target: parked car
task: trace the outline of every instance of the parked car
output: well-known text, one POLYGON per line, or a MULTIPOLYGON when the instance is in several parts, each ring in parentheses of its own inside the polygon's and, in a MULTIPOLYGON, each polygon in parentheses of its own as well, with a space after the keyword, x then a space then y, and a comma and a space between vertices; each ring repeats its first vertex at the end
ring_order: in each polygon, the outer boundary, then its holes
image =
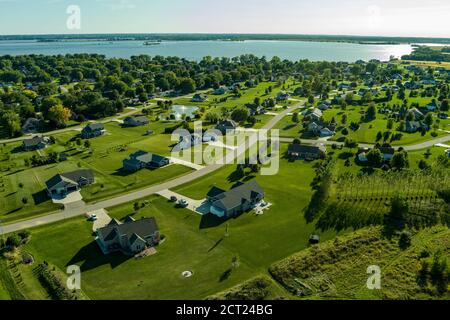
POLYGON ((92 214, 90 217, 90 220, 93 221, 97 221, 98 219, 97 215, 96 214, 92 214))
POLYGON ((178 202, 178 205, 182 208, 186 208, 188 206, 188 202, 186 200, 182 199, 181 198, 178 202))
POLYGON ((171 196, 170 199, 170 201, 175 203, 175 202, 179 201, 178 200, 176 196, 171 196))

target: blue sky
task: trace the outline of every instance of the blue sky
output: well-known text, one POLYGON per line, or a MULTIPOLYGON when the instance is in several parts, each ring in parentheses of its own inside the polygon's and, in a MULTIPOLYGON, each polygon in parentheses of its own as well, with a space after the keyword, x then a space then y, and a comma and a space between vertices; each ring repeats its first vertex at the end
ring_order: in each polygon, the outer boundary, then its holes
POLYGON ((450 37, 450 0, 256 0, 33 0, 0 0, 0 34, 93 33, 178 33, 272 33, 371 35, 443 37, 450 37), (75 31, 67 29, 66 22, 69 16, 66 12, 68 5, 78 5, 81 10, 81 29, 75 31))

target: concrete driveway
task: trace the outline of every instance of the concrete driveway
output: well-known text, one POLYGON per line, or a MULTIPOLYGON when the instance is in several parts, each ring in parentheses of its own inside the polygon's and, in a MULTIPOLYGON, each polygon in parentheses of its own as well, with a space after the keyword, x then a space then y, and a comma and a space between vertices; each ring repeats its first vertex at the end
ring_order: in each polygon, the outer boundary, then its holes
POLYGON ((106 210, 104 209, 100 209, 95 211, 89 212, 86 214, 87 218, 90 218, 94 213, 97 217, 97 219, 93 224, 93 230, 94 232, 98 230, 99 228, 103 228, 104 227, 111 222, 112 219, 109 216, 106 210))
POLYGON ((167 189, 159 192, 157 192, 157 194, 169 200, 172 198, 170 197, 176 197, 178 200, 183 199, 187 201, 188 203, 187 209, 193 211, 202 215, 209 213, 209 209, 210 209, 209 205, 207 203, 206 199, 199 200, 195 200, 174 192, 167 189))
POLYGON ((67 196, 63 198, 55 197, 52 198, 53 203, 57 204, 61 204, 65 206, 76 202, 82 201, 82 199, 83 199, 81 194, 80 191, 76 191, 78 192, 73 192, 68 194, 67 196))

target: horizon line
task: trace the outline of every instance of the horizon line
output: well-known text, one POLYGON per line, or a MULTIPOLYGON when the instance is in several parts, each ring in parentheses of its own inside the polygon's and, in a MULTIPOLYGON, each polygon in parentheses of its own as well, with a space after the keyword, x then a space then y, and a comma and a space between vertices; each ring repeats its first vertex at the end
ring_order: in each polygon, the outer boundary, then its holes
POLYGON ((222 35, 245 36, 287 36, 326 37, 342 37, 365 38, 375 38, 398 39, 431 39, 450 40, 450 37, 419 36, 403 36, 381 35, 371 35, 349 34, 312 34, 290 33, 252 33, 220 32, 133 32, 129 33, 125 32, 115 32, 109 33, 102 32, 98 33, 40 33, 4 34, 0 34, 0 37, 4 37, 25 36, 29 37, 36 36, 81 36, 104 35, 214 35, 218 36, 222 35))

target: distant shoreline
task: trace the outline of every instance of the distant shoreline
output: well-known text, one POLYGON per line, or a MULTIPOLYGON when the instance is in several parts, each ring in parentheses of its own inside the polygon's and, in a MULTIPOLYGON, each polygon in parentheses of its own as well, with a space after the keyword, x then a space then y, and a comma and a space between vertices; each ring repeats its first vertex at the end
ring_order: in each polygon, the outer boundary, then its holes
POLYGON ((35 41, 40 43, 53 42, 104 42, 140 41, 147 42, 178 41, 229 41, 233 42, 250 41, 289 41, 312 42, 322 42, 351 43, 369 45, 378 45, 423 44, 427 43, 444 44, 450 44, 450 38, 432 38, 410 37, 387 37, 365 36, 348 36, 326 35, 298 35, 276 34, 73 34, 71 35, 6 35, 0 36, 0 41, 35 41))

